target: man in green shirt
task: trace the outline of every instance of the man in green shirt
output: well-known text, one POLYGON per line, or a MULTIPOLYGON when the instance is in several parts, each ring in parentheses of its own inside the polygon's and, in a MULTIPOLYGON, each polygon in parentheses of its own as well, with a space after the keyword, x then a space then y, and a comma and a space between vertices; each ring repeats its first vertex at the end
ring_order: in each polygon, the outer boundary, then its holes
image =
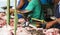
POLYGON ((29 13, 28 16, 29 14, 31 18, 40 19, 40 20, 44 19, 44 16, 43 18, 44 14, 41 10, 41 5, 39 0, 31 0, 28 5, 22 13, 29 13))

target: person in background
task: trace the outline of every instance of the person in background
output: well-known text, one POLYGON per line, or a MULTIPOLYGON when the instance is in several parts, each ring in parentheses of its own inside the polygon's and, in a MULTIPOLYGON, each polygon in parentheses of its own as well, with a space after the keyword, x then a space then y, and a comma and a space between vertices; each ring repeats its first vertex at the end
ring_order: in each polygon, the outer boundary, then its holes
POLYGON ((42 10, 40 11, 44 12, 44 19, 47 21, 50 21, 49 17, 53 15, 53 0, 40 0, 41 4, 41 8, 42 10), (47 19, 48 19, 49 20, 47 20, 47 19))
MULTIPOLYGON (((41 11, 41 5, 40 0, 31 0, 28 5, 25 9, 26 10, 22 10, 21 13, 25 14, 28 13, 28 17, 41 20, 44 20, 44 12, 41 11)), ((34 23, 33 19, 30 19, 29 21, 30 23, 34 23)), ((39 22, 34 22, 37 23, 39 24, 39 22)))
POLYGON ((54 15, 56 18, 56 20, 51 21, 47 23, 46 28, 59 28, 60 30, 60 23, 59 25, 60 21, 60 9, 59 11, 60 7, 59 8, 60 4, 60 0, 57 4, 55 12, 55 15, 54 15))

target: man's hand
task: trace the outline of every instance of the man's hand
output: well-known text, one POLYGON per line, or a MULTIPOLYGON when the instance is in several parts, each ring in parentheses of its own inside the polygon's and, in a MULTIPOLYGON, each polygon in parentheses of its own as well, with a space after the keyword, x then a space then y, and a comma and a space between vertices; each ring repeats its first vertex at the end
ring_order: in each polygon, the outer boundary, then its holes
POLYGON ((59 24, 60 22, 60 18, 57 18, 56 20, 59 24))
POLYGON ((49 22, 47 22, 46 27, 46 28, 50 28, 52 25, 56 24, 57 21, 56 20, 49 22))
POLYGON ((10 13, 14 13, 14 9, 10 9, 10 13))
MULTIPOLYGON (((10 13, 14 13, 14 10, 16 9, 10 9, 10 13)), ((17 9, 17 13, 20 13, 19 9, 18 11, 17 9)))
POLYGON ((23 10, 19 12, 22 13, 26 13, 31 12, 27 10, 23 10))
POLYGON ((57 18, 56 20, 49 22, 46 24, 46 28, 50 28, 50 27, 58 22, 59 24, 60 22, 60 18, 57 18))

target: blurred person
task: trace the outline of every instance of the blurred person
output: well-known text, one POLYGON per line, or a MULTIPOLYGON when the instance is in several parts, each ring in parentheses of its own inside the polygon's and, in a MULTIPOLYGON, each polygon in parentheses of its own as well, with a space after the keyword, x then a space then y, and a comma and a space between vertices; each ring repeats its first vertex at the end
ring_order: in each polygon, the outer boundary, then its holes
POLYGON ((55 15, 54 15, 56 18, 56 20, 51 21, 47 23, 46 28, 59 28, 60 30, 60 13, 59 8, 60 10, 59 4, 60 0, 57 4, 55 12, 55 15))
POLYGON ((28 17, 29 16, 32 18, 43 20, 44 18, 44 12, 41 12, 41 5, 40 0, 31 0, 28 5, 25 9, 26 10, 22 10, 21 13, 26 13, 24 14, 28 13, 28 17))

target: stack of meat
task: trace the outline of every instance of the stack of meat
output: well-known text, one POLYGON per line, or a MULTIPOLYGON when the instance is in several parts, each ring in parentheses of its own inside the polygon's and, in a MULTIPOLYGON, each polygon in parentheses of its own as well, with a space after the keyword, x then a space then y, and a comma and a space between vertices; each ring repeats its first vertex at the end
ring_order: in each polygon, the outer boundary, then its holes
MULTIPOLYGON (((42 35, 44 33, 45 35, 60 35, 60 30, 59 29, 53 28, 52 29, 46 29, 45 31, 44 29, 37 29, 37 28, 35 28, 33 25, 32 27, 34 27, 34 28, 29 28, 29 27, 25 28, 22 27, 22 23, 24 23, 26 21, 22 18, 18 20, 19 23, 17 23, 17 31, 16 31, 16 35, 32 35, 33 34, 33 35, 42 35), (37 31, 39 31, 39 32, 36 32, 36 30, 33 32, 34 29, 37 29, 37 31), (39 33, 37 34, 37 33, 39 33), (43 32, 42 32, 43 31, 43 32), (40 34, 39 34, 40 33, 40 34)), ((5 13, 0 13, 0 35, 14 35, 14 18, 12 18, 10 19, 10 25, 6 25, 6 16, 5 16, 5 13)))
MULTIPOLYGON (((0 35, 14 35, 14 30, 15 29, 11 28, 11 26, 2 26, 4 27, 0 28, 0 35)), ((25 29, 26 28, 19 27, 18 26, 16 33, 16 35, 30 35, 32 34, 25 29)))

